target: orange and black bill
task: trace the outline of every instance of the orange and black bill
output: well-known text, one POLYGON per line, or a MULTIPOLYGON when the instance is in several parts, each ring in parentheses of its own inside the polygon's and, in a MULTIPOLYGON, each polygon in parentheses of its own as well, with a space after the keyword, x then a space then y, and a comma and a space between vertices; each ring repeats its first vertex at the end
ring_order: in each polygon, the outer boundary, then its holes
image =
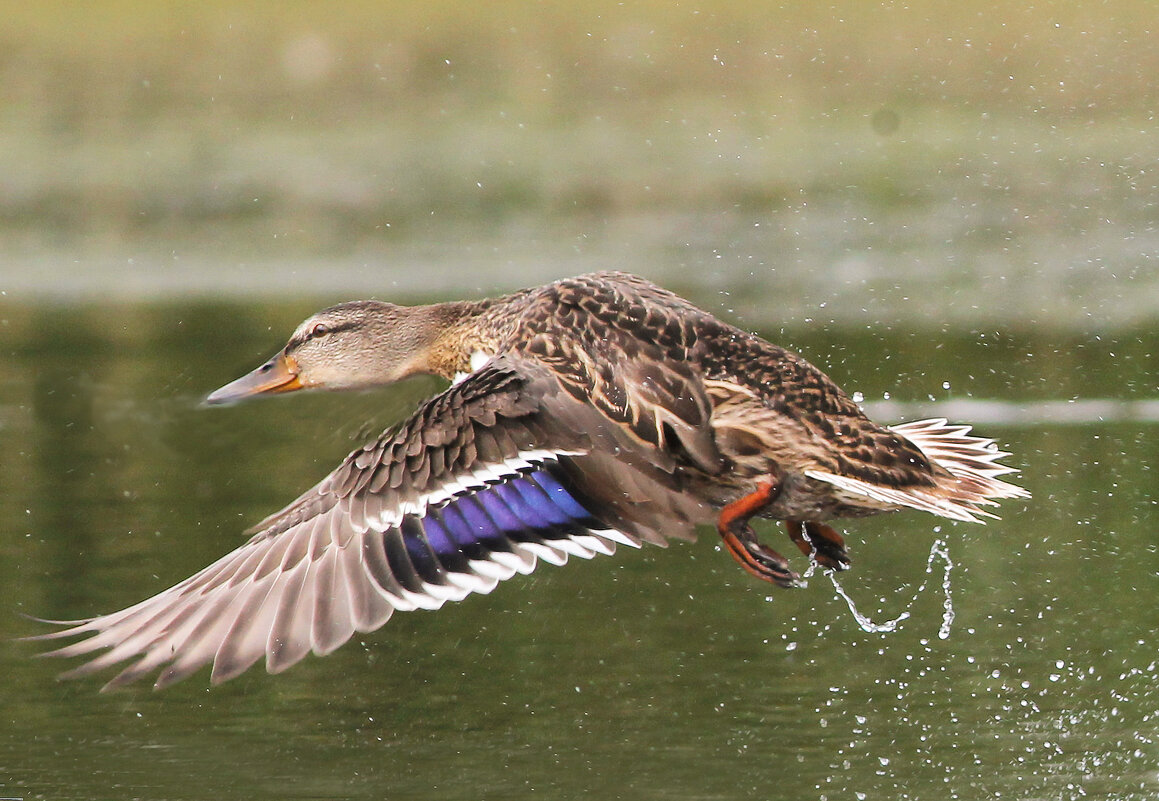
POLYGON ((298 377, 298 367, 295 361, 283 353, 279 353, 261 366, 213 392, 205 399, 205 403, 211 405, 227 404, 260 394, 288 392, 304 388, 298 377))

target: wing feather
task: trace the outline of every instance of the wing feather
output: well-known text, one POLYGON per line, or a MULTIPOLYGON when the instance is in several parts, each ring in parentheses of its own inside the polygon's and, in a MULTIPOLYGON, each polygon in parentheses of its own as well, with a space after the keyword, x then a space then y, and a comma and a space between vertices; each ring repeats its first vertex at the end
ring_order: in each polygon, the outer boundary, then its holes
MULTIPOLYGON (((118 687, 157 671, 155 686, 164 687, 211 663, 214 683, 233 678, 264 657, 268 672, 278 673, 313 653, 330 653, 356 633, 382 626, 396 610, 429 609, 493 589, 500 581, 532 571, 540 560, 562 566, 570 555, 585 558, 613 554, 616 543, 638 546, 645 530, 631 513, 612 515, 614 523, 597 518, 592 487, 582 488, 573 480, 592 450, 621 447, 612 423, 571 397, 548 370, 515 357, 500 357, 426 403, 406 423, 348 457, 338 468, 282 511, 263 520, 246 543, 189 578, 125 610, 82 621, 33 639, 82 638, 49 653, 90 659, 64 675, 81 676, 120 664, 123 669, 105 686, 118 687)), ((639 457, 636 470, 663 469, 639 457)))

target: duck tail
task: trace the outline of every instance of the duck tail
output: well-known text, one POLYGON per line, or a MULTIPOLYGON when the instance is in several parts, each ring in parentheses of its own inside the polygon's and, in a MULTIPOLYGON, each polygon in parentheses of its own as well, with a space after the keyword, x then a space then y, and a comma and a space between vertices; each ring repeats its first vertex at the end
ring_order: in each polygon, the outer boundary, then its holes
POLYGON ((810 477, 825 481, 878 504, 882 510, 910 507, 948 518, 969 522, 983 522, 981 518, 998 518, 980 507, 997 505, 997 498, 1030 498, 1030 493, 1020 487, 1001 480, 997 477, 1018 471, 1001 463, 997 461, 1011 454, 998 449, 993 440, 969 435, 971 426, 951 424, 944 418, 917 421, 893 426, 889 429, 913 443, 932 463, 947 472, 940 475, 933 486, 917 487, 894 487, 870 482, 852 477, 817 471, 806 472, 810 477))
POLYGON ((1001 480, 997 477, 1019 471, 1015 468, 1000 464, 999 460, 1012 454, 998 449, 994 440, 970 435, 971 425, 951 424, 944 418, 934 418, 891 426, 891 430, 912 442, 934 463, 950 473, 954 480, 940 483, 941 494, 951 503, 959 505, 973 514, 993 518, 997 516, 977 508, 982 505, 995 507, 997 499, 1030 497, 1030 493, 1019 486, 1001 480))

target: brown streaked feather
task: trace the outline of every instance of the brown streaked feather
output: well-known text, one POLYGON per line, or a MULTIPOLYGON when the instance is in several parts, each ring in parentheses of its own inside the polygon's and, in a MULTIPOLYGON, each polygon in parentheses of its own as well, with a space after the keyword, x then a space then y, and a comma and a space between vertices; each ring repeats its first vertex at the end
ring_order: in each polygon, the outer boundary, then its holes
POLYGON ((526 353, 529 358, 548 366, 575 400, 595 407, 611 422, 619 425, 644 445, 652 447, 658 460, 682 459, 709 474, 721 472, 725 463, 713 439, 709 422, 713 411, 696 364, 689 357, 697 336, 690 314, 704 315, 685 301, 632 275, 609 273, 564 280, 533 291, 511 337, 500 342, 499 349, 526 353))
MULTIPOLYGON (((635 276, 618 273, 602 273, 561 281, 533 291, 526 298, 534 311, 522 322, 534 352, 551 362, 567 389, 578 398, 585 398, 639 438, 691 466, 714 479, 698 476, 697 489, 711 503, 723 504, 751 490, 756 476, 788 474, 789 489, 763 514, 774 517, 817 519, 872 514, 890 508, 871 496, 825 488, 814 477, 820 474, 838 476, 850 484, 887 488, 898 498, 910 492, 939 499, 936 503, 917 501, 919 508, 955 516, 955 502, 971 503, 971 497, 1008 497, 992 476, 972 482, 906 436, 903 428, 891 429, 873 422, 831 379, 801 356, 716 319, 668 291, 635 276), (677 381, 644 380, 631 372, 635 364, 655 365, 677 381), (703 398, 708 400, 710 436, 702 414, 676 414, 678 409, 704 409, 703 398), (713 450, 697 450, 695 443, 712 441, 713 450), (719 455, 721 468, 706 469, 719 455), (667 431, 676 435, 675 442, 666 442, 667 431), (670 413, 686 427, 677 428, 670 413)), ((965 444, 966 460, 980 455, 976 441, 965 444)))
POLYGON ((702 359, 710 385, 717 388, 715 400, 730 403, 732 419, 747 420, 749 430, 764 431, 764 441, 788 439, 776 449, 785 452, 791 461, 829 469, 867 481, 895 486, 931 485, 931 464, 918 448, 886 428, 868 419, 857 404, 824 374, 797 355, 712 319, 705 323, 700 342, 705 355, 702 359))

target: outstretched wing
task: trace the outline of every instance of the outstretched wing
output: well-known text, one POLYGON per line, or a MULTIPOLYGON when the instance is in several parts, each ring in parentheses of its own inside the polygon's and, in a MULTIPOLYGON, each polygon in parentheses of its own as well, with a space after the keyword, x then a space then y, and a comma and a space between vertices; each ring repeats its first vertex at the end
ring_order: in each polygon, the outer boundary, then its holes
POLYGON ((501 356, 424 405, 402 426, 352 454, 334 471, 288 507, 260 523, 250 541, 181 583, 122 611, 74 623, 36 639, 85 637, 49 653, 70 658, 104 652, 65 674, 73 678, 133 659, 105 688, 123 685, 157 669, 157 688, 181 680, 211 661, 214 683, 235 677, 264 656, 271 674, 286 669, 311 652, 330 653, 354 634, 379 628, 396 610, 433 609, 474 592, 487 593, 501 580, 533 570, 539 560, 562 565, 570 555, 582 557, 613 553, 616 542, 637 547, 640 540, 665 541, 649 523, 672 522, 665 535, 690 537, 697 510, 681 510, 679 500, 657 507, 656 467, 607 458, 608 420, 570 397, 546 368, 501 356), (600 488, 584 478, 583 463, 588 457, 619 473, 609 478, 622 502, 595 515, 600 488))

